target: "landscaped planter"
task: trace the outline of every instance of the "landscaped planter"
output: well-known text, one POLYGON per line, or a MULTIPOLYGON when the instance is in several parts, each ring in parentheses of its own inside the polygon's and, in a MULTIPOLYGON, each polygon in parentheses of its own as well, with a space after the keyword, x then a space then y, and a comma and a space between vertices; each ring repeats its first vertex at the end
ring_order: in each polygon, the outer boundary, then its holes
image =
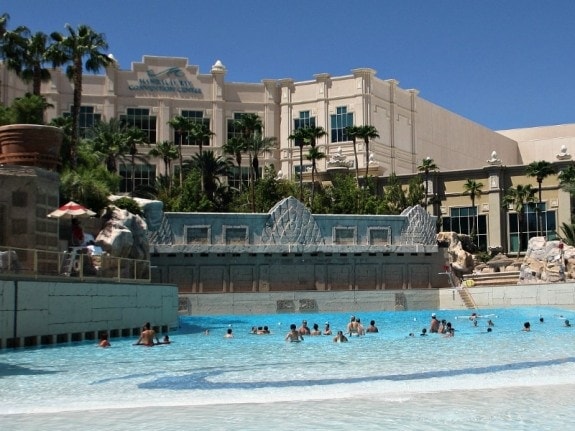
POLYGON ((14 124, 0 127, 0 164, 6 164, 30 166, 35 166, 51 170, 55 170, 60 164, 60 149, 63 138, 63 131, 59 128, 51 126, 27 124, 14 124))

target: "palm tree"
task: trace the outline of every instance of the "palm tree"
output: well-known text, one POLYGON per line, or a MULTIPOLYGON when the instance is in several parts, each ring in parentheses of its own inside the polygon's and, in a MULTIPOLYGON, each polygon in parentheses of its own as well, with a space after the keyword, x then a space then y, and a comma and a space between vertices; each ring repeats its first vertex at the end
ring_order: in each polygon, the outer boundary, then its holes
POLYGON ((201 154, 203 150, 203 143, 209 141, 210 138, 216 134, 211 131, 209 127, 206 123, 197 121, 191 118, 190 123, 188 138, 191 144, 197 144, 199 149, 199 153, 201 154))
POLYGON ((176 159, 180 156, 177 148, 173 142, 164 140, 155 144, 152 149, 147 154, 152 157, 161 158, 164 163, 164 171, 166 176, 170 178, 171 172, 171 161, 176 159))
POLYGON ((5 13, 4 13, 0 15, 0 39, 1 39, 7 30, 7 24, 10 18, 9 14, 5 13))
POLYGON ((232 137, 223 145, 222 149, 225 154, 228 154, 233 156, 235 160, 238 167, 239 175, 239 190, 241 193, 242 187, 242 172, 241 168, 242 162, 242 155, 247 149, 245 141, 241 138, 236 137, 232 137))
POLYGON ((245 113, 233 122, 234 129, 238 130, 241 134, 241 138, 244 142, 245 147, 248 154, 248 161, 250 168, 248 172, 248 179, 251 189, 251 203, 252 211, 255 211, 255 171, 253 170, 254 156, 254 148, 253 141, 256 134, 263 137, 263 124, 261 118, 256 113, 245 113))
POLYGON ((312 182, 311 203, 313 209, 314 196, 315 194, 315 175, 317 172, 316 162, 325 158, 325 153, 321 152, 317 147, 313 146, 308 150, 308 154, 306 155, 306 159, 312 161, 312 182))
POLYGON ((558 173, 559 183, 560 188, 565 191, 570 193, 571 195, 575 195, 575 166, 569 165, 558 173))
POLYGON ((531 162, 526 169, 526 175, 530 177, 535 177, 538 184, 538 204, 536 208, 537 212, 537 234, 541 236, 543 229, 543 215, 540 206, 542 202, 542 181, 547 177, 555 173, 555 171, 551 163, 543 160, 531 162))
POLYGON ((359 188, 359 170, 357 150, 357 139, 359 136, 360 130, 358 126, 347 126, 346 130, 348 138, 351 138, 353 146, 354 155, 355 161, 356 183, 359 188))
POLYGON ((177 143, 178 147, 179 167, 180 165, 179 175, 180 187, 184 186, 183 185, 183 164, 182 141, 184 139, 189 140, 189 135, 192 125, 192 124, 189 118, 181 116, 176 116, 167 122, 174 130, 178 132, 181 136, 177 143))
POLYGON ((417 168, 419 172, 424 172, 425 186, 425 209, 427 210, 428 203, 429 175, 430 172, 435 172, 440 168, 435 164, 433 159, 428 156, 424 159, 423 159, 421 164, 417 168))
MULTIPOLYGON (((477 181, 472 179, 467 179, 463 186, 464 188, 463 195, 469 195, 471 200, 471 206, 475 211, 475 201, 482 193, 483 183, 477 181)), ((477 234, 476 229, 478 216, 478 212, 477 210, 473 220, 471 234, 472 241, 476 241, 475 240, 477 234)))
POLYGON ((47 55, 51 60, 55 68, 67 64, 66 73, 73 85, 73 102, 71 110, 72 124, 72 132, 70 146, 70 155, 71 167, 75 167, 77 163, 76 151, 79 140, 79 125, 82 94, 82 83, 84 70, 95 73, 115 61, 103 52, 108 49, 108 45, 103 34, 96 32, 87 25, 79 25, 76 30, 69 24, 65 24, 69 35, 64 35, 58 32, 54 32, 50 35, 54 42, 48 50, 47 55))
POLYGON ((523 246, 522 242, 525 208, 526 205, 535 202, 535 190, 532 189, 531 185, 517 185, 517 188, 512 187, 508 188, 503 198, 503 204, 506 208, 512 205, 517 215, 518 245, 517 257, 518 258, 523 246))
POLYGON ((231 162, 229 159, 215 156, 212 150, 195 154, 191 158, 191 165, 200 171, 202 180, 202 188, 205 193, 207 198, 212 202, 214 198, 214 194, 217 189, 220 182, 220 177, 229 175, 229 173, 231 166, 231 162))
POLYGON ((299 148, 300 158, 299 156, 300 162, 299 164, 300 168, 299 172, 300 194, 300 201, 303 201, 303 147, 310 144, 306 133, 304 128, 298 128, 287 138, 294 141, 294 145, 299 148))
POLYGON ((102 121, 96 123, 94 127, 88 130, 88 141, 92 143, 94 151, 103 157, 105 166, 109 172, 117 173, 117 162, 125 156, 130 155, 132 159, 132 165, 137 152, 137 145, 144 143, 144 135, 141 130, 125 125, 117 119, 113 118, 108 122, 102 121))
POLYGON ((377 130, 374 126, 370 125, 364 125, 358 127, 357 136, 358 137, 363 139, 365 144, 365 149, 366 153, 365 158, 366 158, 365 163, 366 170, 365 171, 365 178, 367 179, 368 175, 369 165, 369 156, 370 154, 369 149, 369 145, 370 139, 375 139, 380 137, 377 130))
POLYGON ((16 30, 4 32, 4 41, 3 54, 7 68, 15 72, 25 83, 33 82, 33 94, 37 96, 41 96, 41 83, 49 81, 51 77, 49 70, 44 66, 49 59, 47 54, 49 50, 48 37, 45 33, 39 32, 32 34, 30 30, 24 26, 20 26, 16 30))

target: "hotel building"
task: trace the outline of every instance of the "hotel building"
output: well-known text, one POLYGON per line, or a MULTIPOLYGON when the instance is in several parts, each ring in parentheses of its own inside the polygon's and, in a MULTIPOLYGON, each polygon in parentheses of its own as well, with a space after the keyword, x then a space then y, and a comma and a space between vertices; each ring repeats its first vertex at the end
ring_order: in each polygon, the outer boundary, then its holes
MULTIPOLYGON (((206 74, 183 58, 145 56, 142 61, 133 63, 128 71, 115 66, 107 68, 103 75, 84 75, 81 114, 81 133, 100 119, 120 118, 145 131, 151 144, 167 140, 182 143, 185 159, 197 152, 199 147, 187 143, 167 122, 175 116, 189 117, 206 123, 215 135, 203 146, 222 156, 222 147, 236 132, 232 122, 244 113, 255 113, 263 120, 265 136, 277 138, 277 149, 261 156, 261 166, 273 165, 283 178, 295 179, 299 172, 299 150, 288 137, 298 128, 308 125, 325 128, 327 134, 316 143, 327 158, 318 162, 318 169, 323 178, 334 163, 343 161, 354 170, 353 146, 344 129, 351 125, 373 125, 381 136, 371 141, 368 155, 362 141, 357 144, 359 170, 381 178, 382 184, 390 173, 395 172, 403 182, 418 172, 417 168, 426 156, 433 159, 440 171, 430 175, 428 185, 429 195, 438 197, 437 205, 429 205, 429 212, 441 217, 444 229, 470 233, 472 217, 477 217, 481 245, 511 252, 517 247, 516 213, 501 206, 505 189, 518 184, 531 184, 537 188, 536 179, 525 177, 525 166, 533 161, 546 160, 555 164, 557 171, 572 163, 570 153, 575 147, 575 125, 566 125, 502 131, 491 130, 422 98, 416 89, 402 89, 396 80, 378 78, 375 70, 367 68, 353 69, 349 75, 341 76, 319 73, 306 82, 289 79, 264 79, 258 83, 226 82, 226 66, 218 60, 206 74), (472 209, 469 196, 463 195, 463 185, 468 178, 483 183, 483 193, 472 209)), ((545 215, 545 233, 552 238, 561 224, 571 220, 571 200, 569 194, 559 189, 557 176, 544 179, 541 207, 545 215)), ((53 70, 51 81, 42 84, 42 92, 52 106, 47 113, 47 120, 70 113, 73 97, 73 86, 62 70, 53 70)), ((0 101, 5 104, 30 89, 0 64, 0 101)), ((152 183, 158 175, 165 174, 163 161, 151 159, 136 166, 136 184, 152 183)), ((130 164, 120 164, 119 173, 127 179, 122 182, 122 192, 130 192, 130 164)), ((139 150, 143 156, 150 148, 143 145, 139 150)), ((304 166, 304 178, 309 167, 304 166)))

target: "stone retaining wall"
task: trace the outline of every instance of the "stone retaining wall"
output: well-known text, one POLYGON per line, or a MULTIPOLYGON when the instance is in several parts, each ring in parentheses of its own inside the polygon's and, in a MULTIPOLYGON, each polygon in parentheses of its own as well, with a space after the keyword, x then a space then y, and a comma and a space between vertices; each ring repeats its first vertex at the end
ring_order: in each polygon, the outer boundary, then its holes
POLYGON ((16 280, 0 280, 0 348, 29 346, 98 339, 102 332, 108 333, 110 337, 139 336, 142 325, 149 321, 161 333, 177 326, 178 314, 178 297, 177 286, 172 285, 100 283, 83 283, 62 281, 46 282, 30 280, 14 279, 16 280))

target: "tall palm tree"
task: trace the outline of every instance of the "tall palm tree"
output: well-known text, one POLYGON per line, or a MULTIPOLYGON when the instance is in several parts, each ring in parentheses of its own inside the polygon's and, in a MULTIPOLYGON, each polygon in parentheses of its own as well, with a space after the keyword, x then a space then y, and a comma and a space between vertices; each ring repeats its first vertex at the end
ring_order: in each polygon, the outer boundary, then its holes
POLYGON ((170 177, 171 173, 171 161, 176 159, 180 156, 177 148, 173 142, 164 140, 155 144, 148 153, 149 156, 163 159, 164 165, 164 172, 167 177, 170 177))
POLYGON ((65 35, 58 32, 52 32, 51 37, 54 42, 48 50, 47 55, 51 60, 54 67, 66 65, 66 74, 74 86, 73 95, 73 103, 71 108, 72 126, 72 133, 70 145, 70 159, 72 168, 76 167, 77 161, 76 152, 79 140, 79 125, 82 94, 82 83, 84 70, 95 73, 115 61, 103 52, 109 48, 104 35, 96 32, 90 27, 86 25, 79 25, 76 30, 69 24, 65 24, 69 34, 65 35))
POLYGON ((7 68, 15 72, 17 76, 27 83, 32 82, 33 86, 33 95, 41 96, 41 83, 49 81, 51 77, 49 70, 44 66, 49 61, 48 54, 49 50, 48 37, 45 33, 39 32, 32 34, 30 30, 25 26, 21 26, 13 31, 8 31, 4 33, 3 54, 7 68))
POLYGON ((299 199, 303 202, 303 147, 309 144, 309 140, 304 128, 299 128, 294 131, 288 138, 289 140, 293 140, 295 146, 299 148, 299 164, 300 168, 299 172, 300 194, 299 199))
POLYGON ((555 170, 550 162, 542 160, 540 161, 534 161, 529 164, 526 169, 526 175, 530 177, 535 177, 538 184, 538 204, 536 208, 537 214, 537 234, 541 236, 543 229, 543 215, 539 206, 542 202, 542 181, 549 176, 555 173, 555 170))
POLYGON ((220 182, 220 178, 228 175, 231 167, 231 162, 229 159, 215 156, 212 150, 194 154, 191 160, 191 165, 200 171, 202 180, 202 188, 207 198, 212 202, 214 198, 214 194, 217 189, 220 182))
POLYGON ((239 190, 241 193, 242 187, 242 168, 241 170, 242 162, 242 158, 243 154, 247 149, 246 143, 243 138, 236 137, 232 137, 223 145, 222 149, 224 153, 233 156, 236 162, 238 168, 239 174, 239 190))
POLYGON ((370 125, 364 125, 358 127, 357 136, 358 137, 364 140, 366 154, 365 155, 365 168, 366 166, 365 175, 366 180, 368 176, 369 164, 369 156, 370 154, 369 149, 369 145, 370 139, 375 139, 380 137, 377 130, 374 126, 370 125))
MULTIPOLYGON (((253 190, 255 179, 253 176, 252 166, 253 160, 253 154, 249 146, 249 142, 256 133, 263 134, 263 123, 261 118, 256 113, 245 113, 233 122, 233 127, 241 133, 241 137, 244 141, 248 155, 248 161, 250 168, 248 175, 248 181, 253 190)), ((252 209, 256 203, 252 201, 252 209)))
POLYGON ((92 143, 94 152, 102 155, 106 167, 109 172, 117 173, 117 165, 118 161, 128 155, 130 155, 133 163, 137 152, 137 144, 144 144, 144 135, 141 130, 126 125, 117 119, 113 118, 108 122, 104 121, 97 122, 87 133, 87 140, 92 143))
MULTIPOLYGON (((464 188, 463 195, 469 195, 471 200, 471 207, 475 210, 475 199, 481 196, 482 192, 483 183, 477 181, 472 179, 467 179, 463 186, 464 188)), ((477 235, 476 228, 477 230, 478 211, 476 211, 473 220, 471 234, 472 241, 474 241, 477 235)))
POLYGON ((316 162, 325 158, 326 157, 325 153, 321 152, 317 147, 313 146, 308 150, 308 154, 306 155, 306 159, 312 161, 312 182, 311 201, 312 209, 313 207, 314 200, 315 194, 315 176, 317 172, 316 162))
POLYGON ((203 149, 203 143, 209 141, 209 139, 216 134, 211 131, 209 127, 206 123, 197 121, 191 118, 190 122, 189 133, 188 138, 191 144, 196 144, 199 149, 199 153, 202 153, 203 149))
POLYGON ((432 158, 428 156, 424 160, 423 158, 421 165, 417 166, 418 171, 424 173, 425 185, 425 208, 427 211, 428 201, 429 177, 430 172, 434 172, 439 169, 432 158))
POLYGON ((189 140, 189 135, 192 125, 192 124, 189 118, 181 116, 176 116, 167 122, 174 130, 178 132, 181 136, 177 143, 178 147, 179 167, 179 177, 180 187, 184 186, 183 185, 183 163, 182 140, 184 139, 189 140))
POLYGON ((503 198, 503 204, 506 208, 512 205, 517 215, 518 245, 517 257, 518 258, 523 246, 522 242, 523 230, 525 215, 525 205, 535 202, 535 190, 529 185, 517 185, 517 187, 511 187, 507 189, 503 198))
POLYGON ((357 139, 359 136, 360 130, 358 126, 348 126, 346 128, 347 136, 352 140, 354 155, 355 163, 356 179, 356 183, 359 188, 359 169, 357 149, 357 139))

